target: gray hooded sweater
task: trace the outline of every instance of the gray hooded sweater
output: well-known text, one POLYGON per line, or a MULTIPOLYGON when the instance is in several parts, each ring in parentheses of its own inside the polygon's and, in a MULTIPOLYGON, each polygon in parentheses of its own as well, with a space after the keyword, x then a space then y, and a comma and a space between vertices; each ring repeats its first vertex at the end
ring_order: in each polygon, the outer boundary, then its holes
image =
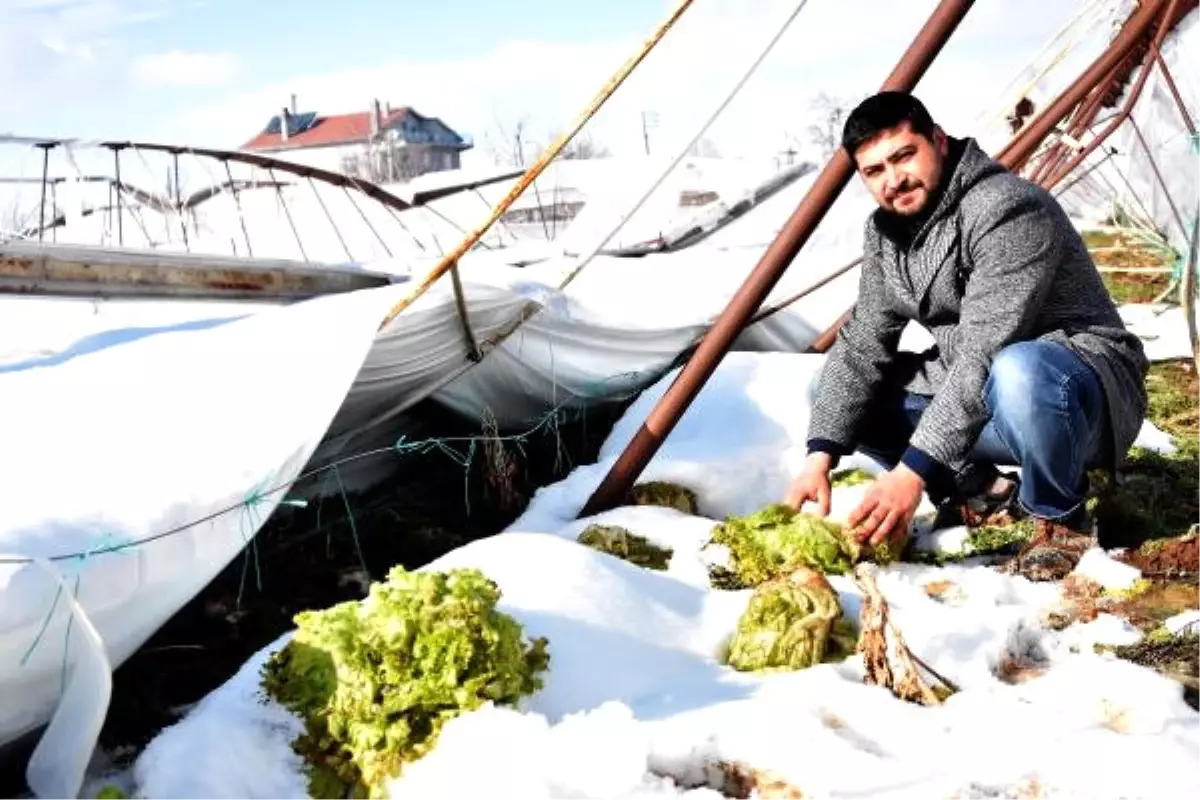
POLYGON ((1148 404, 1144 381, 1149 365, 1139 338, 1127 331, 1078 232, 1055 199, 1039 186, 1014 174, 983 152, 971 138, 953 143, 962 153, 932 211, 906 247, 890 234, 881 210, 867 219, 859 295, 853 313, 836 338, 818 385, 809 432, 809 448, 843 455, 856 449, 856 430, 896 356, 900 335, 910 319, 930 330, 938 348, 906 388, 914 393, 932 396, 902 461, 942 485, 965 466, 967 455, 990 417, 983 393, 993 357, 1008 344, 1032 339, 1059 342, 1076 352, 1099 376, 1107 399, 1115 463, 1124 457, 1139 432, 1148 404))

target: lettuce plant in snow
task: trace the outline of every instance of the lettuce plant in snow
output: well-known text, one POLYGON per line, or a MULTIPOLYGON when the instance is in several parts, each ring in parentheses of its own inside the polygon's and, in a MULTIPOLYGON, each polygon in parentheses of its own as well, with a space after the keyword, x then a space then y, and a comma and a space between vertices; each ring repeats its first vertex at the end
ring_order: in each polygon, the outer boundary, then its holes
POLYGON ((623 527, 606 525, 590 524, 578 537, 579 542, 599 551, 604 552, 639 566, 655 570, 666 570, 673 555, 673 550, 655 545, 644 537, 632 533, 623 527))
MULTIPOLYGON (((822 662, 830 651, 835 622, 841 618, 842 611, 837 595, 822 573, 802 566, 789 575, 765 582, 756 589, 739 621, 729 648, 728 664, 739 671, 756 671, 768 669, 802 669, 822 662)), ((846 643, 839 634, 838 648, 845 654, 846 643)))
POLYGON ((697 496, 692 490, 674 483, 659 481, 650 481, 635 485, 630 491, 629 501, 632 505, 647 506, 656 506, 675 509, 685 514, 694 515, 698 513, 698 503, 697 496))
POLYGON ((776 576, 803 566, 827 573, 843 574, 851 568, 855 556, 837 524, 813 514, 795 512, 783 504, 775 504, 749 515, 729 518, 713 532, 711 543, 724 545, 729 549, 732 569, 746 586, 756 586, 776 576))
MULTIPOLYGON (((840 524, 808 512, 796 512, 782 504, 774 504, 749 515, 729 518, 714 530, 710 543, 727 546, 730 554, 730 569, 743 586, 754 587, 776 576, 788 574, 799 567, 807 567, 828 574, 846 574, 858 560, 868 559, 882 564, 894 561, 898 554, 893 547, 886 544, 873 548, 857 544, 840 524)), ((728 585, 728 575, 721 580, 728 585)))
POLYGON ((511 704, 541 688, 540 673, 549 666, 545 639, 526 643, 520 623, 495 608, 501 593, 495 583, 473 568, 440 572, 410 572, 396 566, 384 583, 374 583, 364 601, 343 603, 323 611, 305 611, 296 616, 297 629, 290 643, 270 658, 263 670, 263 686, 267 693, 303 719, 306 732, 292 745, 308 764, 310 794, 315 797, 381 796, 387 779, 398 775, 404 763, 421 757, 433 747, 441 727, 451 718, 489 702, 511 704))
POLYGON ((834 472, 830 476, 831 488, 851 487, 870 483, 876 480, 875 476, 859 468, 855 468, 834 472))

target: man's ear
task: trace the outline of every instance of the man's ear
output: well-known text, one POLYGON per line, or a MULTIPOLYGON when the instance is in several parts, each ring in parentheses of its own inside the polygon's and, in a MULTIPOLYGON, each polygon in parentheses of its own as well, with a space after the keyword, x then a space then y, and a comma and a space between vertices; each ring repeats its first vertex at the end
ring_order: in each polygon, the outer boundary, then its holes
POLYGON ((944 157, 948 154, 948 138, 943 130, 940 126, 935 126, 934 133, 934 140, 935 146, 939 154, 944 157))

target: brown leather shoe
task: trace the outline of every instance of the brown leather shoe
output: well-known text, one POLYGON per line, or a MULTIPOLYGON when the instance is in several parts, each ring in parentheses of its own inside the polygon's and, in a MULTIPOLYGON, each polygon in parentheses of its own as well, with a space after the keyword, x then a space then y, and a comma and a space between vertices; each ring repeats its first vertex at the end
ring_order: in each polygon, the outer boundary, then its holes
POLYGON ((1094 526, 1090 524, 1090 517, 1084 514, 1081 520, 1070 525, 1043 519, 1035 519, 1033 536, 1013 558, 998 567, 1003 574, 1019 574, 1032 581, 1051 581, 1060 580, 1073 571, 1084 553, 1096 544, 1094 526))

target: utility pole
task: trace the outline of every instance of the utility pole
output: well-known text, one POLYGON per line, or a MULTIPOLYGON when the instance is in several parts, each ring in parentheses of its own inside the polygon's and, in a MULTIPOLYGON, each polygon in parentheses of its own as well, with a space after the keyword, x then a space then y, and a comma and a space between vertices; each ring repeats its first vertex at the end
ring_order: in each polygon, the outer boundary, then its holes
POLYGON ((641 111, 642 130, 645 152, 649 156, 650 152, 649 130, 658 126, 658 117, 657 112, 651 111, 641 111))

